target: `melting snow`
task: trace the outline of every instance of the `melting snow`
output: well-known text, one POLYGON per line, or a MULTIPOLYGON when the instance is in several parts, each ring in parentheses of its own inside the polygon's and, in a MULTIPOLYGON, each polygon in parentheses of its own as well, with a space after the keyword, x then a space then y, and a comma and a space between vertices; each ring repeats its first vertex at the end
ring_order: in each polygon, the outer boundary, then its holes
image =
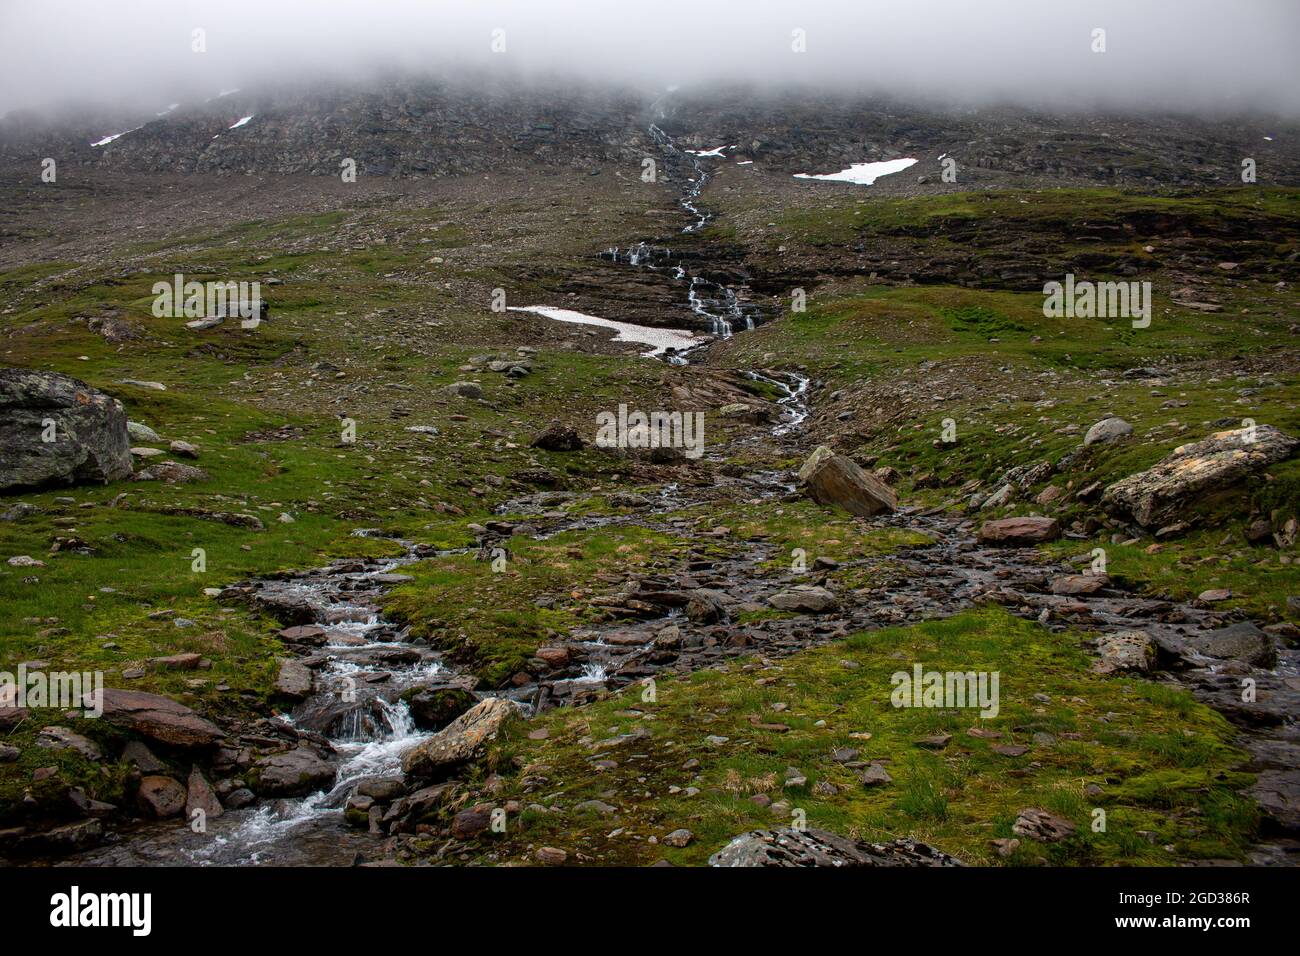
POLYGON ((904 170, 917 163, 915 158, 903 158, 893 160, 854 164, 847 169, 831 174, 795 174, 795 178, 847 182, 863 185, 872 185, 877 178, 904 170))
POLYGON ((617 331, 613 341, 637 342, 652 346, 651 351, 642 354, 648 356, 658 356, 670 347, 683 351, 699 344, 694 334, 688 330, 654 328, 609 320, 566 309, 542 306, 509 307, 509 310, 537 314, 556 321, 609 328, 617 331))
POLYGON ((687 150, 687 152, 699 157, 722 157, 724 150, 736 148, 734 144, 732 145, 726 145, 715 148, 711 150, 687 150))
POLYGON ((236 129, 245 125, 253 118, 255 114, 251 114, 240 119, 228 128, 231 130, 236 129))
POLYGON ((138 127, 116 134, 112 134, 90 144, 93 147, 98 147, 106 145, 127 134, 141 129, 143 127, 138 127))

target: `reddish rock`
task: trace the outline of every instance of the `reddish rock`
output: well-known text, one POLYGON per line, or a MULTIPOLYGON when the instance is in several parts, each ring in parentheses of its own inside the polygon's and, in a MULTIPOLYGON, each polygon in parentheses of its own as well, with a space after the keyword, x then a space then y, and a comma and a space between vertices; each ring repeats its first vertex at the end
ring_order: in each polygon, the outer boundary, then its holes
POLYGON ((151 775, 142 778, 137 793, 137 803, 141 810, 153 818, 164 819, 181 814, 186 805, 187 791, 178 781, 166 776, 151 775))
MULTIPOLYGON (((154 740, 177 747, 206 747, 214 745, 225 736, 219 728, 179 702, 163 696, 143 692, 109 688, 103 690, 103 717, 112 723, 154 740)), ((86 706, 93 706, 93 695, 87 695, 86 706)))
POLYGON ((1055 540, 1060 534, 1060 526, 1058 521, 1052 518, 1035 516, 1023 516, 997 519, 986 522, 979 531, 979 540, 983 543, 1004 546, 1026 546, 1055 540))

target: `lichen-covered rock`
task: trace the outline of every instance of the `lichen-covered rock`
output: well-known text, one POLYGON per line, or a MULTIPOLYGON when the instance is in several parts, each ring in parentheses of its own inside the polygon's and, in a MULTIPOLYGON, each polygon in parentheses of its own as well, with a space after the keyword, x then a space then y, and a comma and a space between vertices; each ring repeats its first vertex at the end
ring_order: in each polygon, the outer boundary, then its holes
POLYGON ((1105 635, 1097 639, 1097 648, 1100 658, 1094 668, 1100 673, 1113 673, 1123 671, 1133 671, 1144 672, 1149 671, 1154 667, 1157 656, 1156 642, 1145 632, 1137 630, 1129 630, 1105 635))
POLYGON ((1229 492, 1250 476, 1295 454, 1300 443, 1272 426, 1259 425, 1240 429, 1218 432, 1203 440, 1178 447, 1167 457, 1151 468, 1123 479, 1105 488, 1100 505, 1109 513, 1135 522, 1142 527, 1158 527, 1168 523, 1192 506, 1202 504, 1209 498, 1229 492))
POLYGON ((470 761, 480 756, 486 743, 493 741, 506 721, 519 713, 518 704, 503 698, 489 698, 481 701, 442 730, 409 750, 402 757, 402 769, 406 775, 418 778, 434 778, 470 761))
POLYGON ((0 367, 0 490, 86 483, 105 483, 129 476, 132 471, 126 413, 121 403, 79 380, 57 373, 0 367))
POLYGON ((894 491, 882 481, 865 471, 851 459, 836 454, 827 446, 819 446, 800 469, 797 477, 810 498, 819 504, 838 507, 856 515, 867 517, 883 512, 894 512, 898 506, 898 500, 894 491))
POLYGON ((960 861, 926 844, 904 838, 881 844, 852 841, 826 831, 814 829, 804 831, 791 828, 750 831, 735 838, 722 849, 709 858, 709 865, 717 867, 814 867, 818 866, 841 867, 871 866, 878 867, 906 867, 910 866, 941 867, 964 866, 960 861))

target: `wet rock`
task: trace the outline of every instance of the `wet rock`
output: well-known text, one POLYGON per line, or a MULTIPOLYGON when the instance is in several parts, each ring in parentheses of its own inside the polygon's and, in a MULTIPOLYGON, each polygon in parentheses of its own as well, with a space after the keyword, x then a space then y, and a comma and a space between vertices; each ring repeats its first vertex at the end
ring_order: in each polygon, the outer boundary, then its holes
POLYGON ((1252 622, 1240 622, 1222 628, 1186 635, 1184 639, 1187 645, 1201 654, 1212 658, 1237 660, 1257 667, 1272 668, 1277 664, 1277 649, 1274 639, 1252 622))
POLYGON ((579 451, 584 447, 584 442, 574 427, 556 421, 549 425, 533 439, 530 446, 544 450, 564 452, 579 451))
MULTIPOLYGON (((104 835, 103 823, 96 819, 85 819, 33 833, 23 834, 13 840, 12 849, 16 855, 27 856, 39 855, 60 856, 92 848, 100 844, 104 835)), ((0 848, 6 842, 0 840, 0 848)))
MULTIPOLYGON (((105 688, 103 692, 103 717, 112 723, 155 741, 177 747, 196 748, 212 746, 225 736, 220 729, 184 705, 167 697, 143 692, 105 688)), ((93 706, 93 699, 88 695, 86 706, 93 706)))
POLYGON ((358 781, 355 788, 356 793, 383 803, 388 803, 401 797, 406 791, 405 783, 402 777, 394 775, 365 777, 358 781))
POLYGON ((898 867, 907 866, 962 866, 961 862, 928 845, 904 838, 881 844, 854 842, 829 832, 816 829, 802 830, 779 828, 770 830, 754 830, 737 837, 709 858, 709 865, 717 867, 813 867, 818 866, 841 867, 870 866, 898 867))
POLYGON ((206 821, 222 816, 224 809, 207 779, 198 767, 193 767, 188 779, 185 809, 187 819, 193 820, 195 811, 201 810, 206 821))
POLYGON ((76 379, 58 373, 0 367, 0 490, 86 483, 105 483, 129 476, 132 472, 126 413, 120 402, 76 379), (46 420, 53 419, 55 441, 46 441, 46 420))
POLYGON ((1129 630, 1100 636, 1097 641, 1097 648, 1100 658, 1094 669, 1101 673, 1112 673, 1124 671, 1148 672, 1155 666, 1157 655, 1156 643, 1146 632, 1138 630, 1129 630))
POLYGON ((334 766, 308 748, 299 748, 265 757, 255 763, 251 776, 254 790, 261 796, 302 796, 327 787, 333 784, 336 774, 334 766))
POLYGON ((1133 430, 1131 425, 1120 417, 1108 417, 1092 425, 1085 435, 1083 444, 1087 446, 1099 443, 1108 443, 1119 439, 1131 434, 1133 430))
POLYGON ((460 687, 443 687, 439 688, 423 688, 404 696, 409 708, 416 727, 422 730, 441 730, 468 711, 478 703, 478 698, 472 693, 460 687))
POLYGON ((687 617, 694 622, 702 624, 718 623, 727 619, 727 614, 724 604, 724 595, 714 590, 701 588, 691 592, 686 608, 687 617))
POLYGON ((1073 574, 1060 576, 1052 580, 1050 588, 1052 593, 1057 595, 1074 596, 1094 594, 1108 586, 1110 580, 1106 574, 1073 574))
POLYGON ((433 778, 447 773, 459 766, 472 761, 481 754, 485 744, 495 739, 504 724, 519 713, 518 704, 503 698, 489 698, 481 701, 436 734, 407 751, 402 758, 402 771, 412 778, 433 778))
POLYGON ((1021 810, 1012 828, 1016 836, 1041 842, 1059 842, 1074 835, 1076 828, 1072 822, 1039 808, 1028 808, 1021 810))
POLYGON ((978 533, 979 541, 983 543, 1004 546, 1026 546, 1055 540, 1060 534, 1060 525, 1055 519, 1036 516, 1025 516, 997 519, 985 522, 978 533))
POLYGON ((225 803, 226 807, 232 810, 241 809, 250 805, 255 802, 256 798, 255 794, 250 790, 246 788, 240 788, 231 792, 225 799, 225 803))
POLYGON ((1132 520, 1143 527, 1158 527, 1168 524, 1193 505, 1199 506, 1238 487, 1249 477, 1295 454, 1300 443, 1269 424, 1219 432, 1201 441, 1181 446, 1152 468, 1125 478, 1107 487, 1101 498, 1101 506, 1112 515, 1132 520))
POLYGON ((825 587, 802 585, 773 594, 767 601, 774 608, 802 613, 823 613, 835 610, 840 605, 837 597, 825 587))
POLYGON ((811 499, 822 505, 839 507, 853 514, 866 517, 882 512, 894 512, 898 506, 897 496, 889 486, 864 470, 849 458, 835 454, 829 447, 823 445, 816 449, 799 471, 798 478, 806 493, 811 499))
POLYGON ((181 814, 184 810, 187 796, 186 788, 171 777, 152 775, 141 779, 137 792, 137 804, 143 812, 154 818, 163 819, 181 814))

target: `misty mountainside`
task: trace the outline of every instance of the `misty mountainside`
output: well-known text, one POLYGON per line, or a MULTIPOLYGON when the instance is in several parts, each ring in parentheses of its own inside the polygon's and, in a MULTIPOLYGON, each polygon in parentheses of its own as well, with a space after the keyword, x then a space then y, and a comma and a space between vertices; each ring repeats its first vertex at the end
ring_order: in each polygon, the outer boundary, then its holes
POLYGON ((654 121, 690 150, 734 146, 729 155, 780 173, 829 172, 866 159, 962 155, 965 184, 1095 183, 1134 187, 1210 185, 1237 181, 1244 156, 1256 159, 1262 182, 1300 182, 1300 157, 1295 148, 1297 123, 1260 115, 1208 120, 1189 115, 1050 113, 1011 106, 980 109, 915 105, 882 96, 810 91, 783 93, 743 86, 647 93, 630 87, 464 78, 457 81, 393 80, 359 89, 354 85, 286 86, 217 91, 200 102, 158 103, 156 110, 12 112, 0 121, 0 154, 8 164, 57 154, 67 163, 123 172, 338 175, 341 161, 350 157, 361 173, 374 176, 436 177, 491 170, 600 172, 605 165, 633 167, 640 158, 657 154, 646 125, 654 121))

